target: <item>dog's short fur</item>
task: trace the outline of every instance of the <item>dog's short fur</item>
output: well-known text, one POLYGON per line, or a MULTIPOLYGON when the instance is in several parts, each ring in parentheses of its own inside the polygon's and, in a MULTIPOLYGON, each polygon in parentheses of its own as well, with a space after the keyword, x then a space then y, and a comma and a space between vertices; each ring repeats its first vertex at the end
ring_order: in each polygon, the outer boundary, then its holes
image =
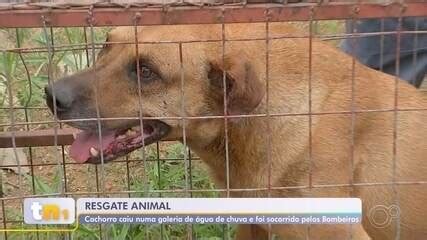
MULTIPOLYGON (((272 232, 284 239, 304 239, 307 233, 310 239, 357 239, 394 239, 398 233, 401 239, 427 239, 427 185, 406 183, 427 181, 427 111, 413 111, 427 108, 426 99, 413 87, 400 80, 395 89, 395 78, 355 62, 352 74, 353 58, 325 43, 313 38, 311 60, 309 55, 310 43, 308 38, 271 39, 267 48, 266 40, 226 42, 224 60, 222 56, 222 42, 191 42, 195 40, 221 40, 221 25, 187 25, 142 27, 138 29, 138 41, 165 41, 160 44, 140 43, 137 58, 134 44, 107 44, 100 54, 95 67, 56 82, 57 87, 80 92, 69 112, 62 113, 61 118, 95 117, 95 86, 97 86, 99 112, 102 117, 118 117, 139 116, 140 104, 137 82, 129 77, 128 69, 138 58, 157 73, 159 79, 141 83, 142 115, 159 117, 200 116, 224 115, 223 69, 226 73, 227 115, 267 114, 271 117, 228 118, 229 183, 226 177, 224 119, 162 120, 172 127, 167 139, 183 140, 183 124, 185 124, 186 144, 209 166, 218 188, 246 189, 259 187, 259 191, 231 191, 232 197, 265 197, 270 183, 272 187, 306 186, 287 189, 272 189, 271 197, 360 197, 363 202, 364 217, 363 226, 329 225, 312 225, 309 230, 303 225, 272 225, 272 232), (390 206, 397 203, 400 208, 400 224, 393 221, 387 227, 375 227, 369 219, 369 211, 377 205, 390 206), (167 41, 188 41, 181 45, 182 53, 178 44, 167 41), (393 112, 395 104, 403 111, 393 112), (382 110, 374 112, 359 112, 363 110, 382 110), (308 93, 311 81, 311 99, 308 93), (394 187, 388 183, 399 182, 394 187), (181 61, 184 72, 181 76, 181 61), (342 186, 324 187, 337 184, 342 186), (309 111, 315 114, 310 117, 309 111)), ((228 40, 242 38, 262 38, 266 36, 264 24, 232 24, 225 26, 225 36, 228 40)), ((237 239, 267 239, 267 226, 239 226, 237 239)), ((120 27, 108 33, 108 42, 134 41, 135 35, 134 28, 120 27)), ((290 24, 270 23, 270 37, 284 36, 297 33, 290 24)), ((116 120, 103 123, 105 129, 125 128, 136 124, 130 120, 116 120)), ((92 124, 79 122, 73 125, 83 129, 93 128, 92 124)))

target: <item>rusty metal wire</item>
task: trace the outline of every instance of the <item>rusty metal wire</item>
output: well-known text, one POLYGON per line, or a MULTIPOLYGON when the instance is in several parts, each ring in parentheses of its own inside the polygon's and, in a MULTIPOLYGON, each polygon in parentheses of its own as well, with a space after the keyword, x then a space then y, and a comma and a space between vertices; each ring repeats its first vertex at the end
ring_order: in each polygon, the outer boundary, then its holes
MULTIPOLYGON (((182 1, 178 0, 67 0, 45 0, 33 1, 17 0, 15 1, 10 1, 6 3, 0 3, 0 10, 23 9, 41 9, 45 8, 58 9, 67 9, 71 8, 76 9, 82 9, 94 7, 101 8, 114 7, 127 9, 133 7, 162 7, 166 6, 170 7, 177 6, 195 6, 236 5, 242 5, 260 3, 278 3, 286 5, 295 5, 303 3, 306 4, 319 4, 319 0, 273 0, 269 1, 265 0, 248 0, 244 1, 242 0, 238 1, 224 0, 220 1, 212 0, 186 0, 182 1)), ((333 3, 360 4, 362 3, 367 4, 377 3, 375 4, 389 4, 395 2, 394 0, 349 0, 345 1, 339 0, 329 0, 325 3, 333 3)), ((405 3, 413 3, 422 2, 422 0, 406 0, 405 3)), ((324 2, 320 2, 321 5, 324 2)))
MULTIPOLYGON (((224 5, 242 5, 258 3, 274 3, 287 4, 314 3, 319 3, 319 0, 275 0, 269 1, 263 0, 231 1, 225 0, 221 1, 209 0, 186 0, 182 1, 176 0, 67 0, 45 0, 33 1, 18 0, 14 1, 10 1, 6 3, 0 3, 0 10, 21 9, 41 9, 45 8, 60 9, 66 9, 73 8, 77 9, 81 8, 100 7, 98 8, 115 7, 127 8, 136 7, 164 7, 165 5, 170 7, 175 6, 201 6, 224 5)), ((341 3, 343 2, 347 4, 370 4, 374 3, 379 4, 389 4, 395 2, 394 0, 349 0, 345 1, 339 0, 329 0, 325 3, 341 3)), ((405 3, 413 3, 422 2, 422 0, 406 0, 405 3)), ((320 2, 321 5, 324 2, 320 2)))
POLYGON ((63 27, 68 26, 88 26, 88 9, 97 16, 93 26, 132 26, 134 22, 131 16, 138 12, 142 14, 138 24, 144 25, 173 24, 192 24, 254 22, 266 22, 265 10, 269 8, 270 22, 287 21, 309 21, 311 12, 314 8, 317 20, 330 20, 347 19, 354 9, 358 11, 359 18, 380 18, 404 16, 424 16, 427 9, 424 1, 412 1, 406 0, 404 4, 400 1, 387 1, 382 4, 362 4, 364 1, 334 1, 330 3, 316 2, 305 2, 288 5, 281 3, 247 3, 246 0, 243 4, 228 3, 217 6, 192 6, 174 7, 162 5, 155 8, 143 7, 121 8, 102 8, 92 4, 81 9, 71 8, 26 8, 19 10, 8 8, 0 12, 0 21, 4 27, 42 27, 42 17, 53 26, 63 27), (221 17, 223 13, 225 18, 221 17))

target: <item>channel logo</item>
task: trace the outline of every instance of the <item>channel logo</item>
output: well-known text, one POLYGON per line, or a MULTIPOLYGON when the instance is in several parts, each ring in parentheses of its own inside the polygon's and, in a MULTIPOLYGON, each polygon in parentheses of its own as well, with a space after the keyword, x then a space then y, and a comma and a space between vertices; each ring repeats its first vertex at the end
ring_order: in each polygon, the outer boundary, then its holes
POLYGON ((24 222, 27 224, 70 224, 74 223, 75 219, 75 200, 72 198, 25 198, 24 201, 24 222))

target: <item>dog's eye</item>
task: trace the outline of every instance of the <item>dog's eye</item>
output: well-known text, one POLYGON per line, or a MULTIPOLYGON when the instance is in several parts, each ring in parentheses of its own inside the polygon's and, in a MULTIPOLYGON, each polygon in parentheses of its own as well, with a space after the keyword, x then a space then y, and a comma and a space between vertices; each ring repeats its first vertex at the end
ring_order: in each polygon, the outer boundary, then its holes
POLYGON ((141 64, 141 65, 137 74, 139 74, 139 79, 140 81, 145 83, 149 83, 157 79, 158 77, 156 73, 149 67, 141 64))
POLYGON ((159 75, 157 73, 150 65, 146 63, 142 60, 139 61, 141 62, 133 62, 130 66, 129 76, 135 81, 139 80, 142 84, 143 83, 147 84, 160 79, 159 75))
POLYGON ((154 74, 149 68, 145 66, 141 66, 140 70, 140 74, 141 78, 146 79, 153 77, 153 73, 154 74))

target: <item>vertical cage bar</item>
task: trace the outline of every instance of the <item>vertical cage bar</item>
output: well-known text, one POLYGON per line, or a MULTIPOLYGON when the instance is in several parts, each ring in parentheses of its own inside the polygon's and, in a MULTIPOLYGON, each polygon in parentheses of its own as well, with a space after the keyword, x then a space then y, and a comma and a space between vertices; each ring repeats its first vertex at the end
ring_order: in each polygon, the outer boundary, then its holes
MULTIPOLYGON (((3 229, 7 230, 7 220, 5 205, 4 200, 1 200, 2 217, 3 219, 3 229)), ((8 240, 8 232, 6 231, 4 231, 3 234, 5 240, 8 240)), ((1 185, 1 190, 2 190, 0 194, 1 194, 1 197, 3 197, 3 188, 1 185)))
MULTIPOLYGON (((383 71, 384 55, 384 44, 385 38, 384 34, 381 34, 380 39, 380 57, 379 59, 380 69, 378 70, 383 71)), ((380 31, 383 32, 384 32, 384 24, 385 19, 383 18, 381 18, 380 27, 380 31)))
MULTIPOLYGON (((311 8, 310 14, 309 27, 309 44, 308 75, 308 129, 309 133, 308 140, 308 146, 309 150, 308 154, 309 168, 308 184, 310 195, 313 187, 312 171, 313 167, 313 149, 312 128, 312 60, 313 46, 312 48, 313 42, 313 22, 315 13, 315 9, 311 8)), ((309 223, 306 228, 306 240, 310 240, 311 226, 309 223)))
MULTIPOLYGON (((64 183, 63 181, 64 177, 64 173, 61 169, 61 159, 60 155, 58 151, 58 129, 59 125, 57 113, 57 104, 55 92, 56 91, 52 90, 53 103, 54 113, 54 153, 56 164, 56 170, 60 175, 59 189, 55 190, 61 193, 61 195, 65 193, 64 183)), ((48 55, 48 66, 47 71, 48 85, 53 87, 52 64, 55 53, 54 38, 53 28, 49 26, 49 32, 48 34, 47 26, 49 21, 43 16, 42 18, 43 26, 43 32, 45 39, 46 46, 48 55)), ((32 174, 33 182, 35 177, 32 174)))
MULTIPOLYGON (((266 16, 265 17, 266 21, 265 26, 265 45, 266 49, 265 54, 265 78, 266 86, 265 84, 266 92, 266 108, 267 144, 267 150, 268 178, 267 182, 268 186, 267 197, 272 197, 271 193, 272 183, 272 153, 272 141, 271 136, 272 134, 270 122, 271 122, 270 107, 270 75, 269 71, 270 67, 269 59, 270 49, 270 10, 267 8, 265 12, 266 16)), ((273 239, 272 226, 271 224, 268 224, 268 238, 269 240, 273 239)))
MULTIPOLYGON (((418 42, 419 32, 418 34, 419 26, 419 19, 418 17, 414 19, 415 23, 415 28, 414 31, 416 32, 412 34, 416 35, 414 37, 413 46, 414 44, 412 51, 413 49, 412 63, 412 67, 415 68, 416 68, 416 66, 418 58, 418 42)), ((416 87, 420 87, 421 87, 422 81, 419 86, 418 86, 418 82, 416 82, 416 87)))
MULTIPOLYGON (((15 158, 16 164, 18 167, 18 182, 19 194, 22 198, 24 195, 22 185, 22 170, 17 151, 16 146, 15 119, 15 115, 13 99, 13 94, 12 79, 9 71, 6 71, 5 77, 6 79, 6 86, 8 94, 8 98, 10 115, 9 117, 11 122, 11 137, 13 152, 15 158)), ((5 59, 6 57, 7 51, 2 52, 5 59)), ((20 208, 20 212, 23 213, 23 210, 21 206, 20 208)), ((22 221, 21 223, 21 227, 23 227, 22 221)), ((4 69, 7 69, 6 65, 4 69)))
MULTIPOLYGON (((181 114, 182 124, 183 142, 184 148, 183 155, 184 165, 185 171, 184 169, 185 189, 185 195, 189 197, 189 182, 188 169, 189 165, 187 153, 186 148, 187 150, 187 146, 186 123, 186 116, 187 118, 185 107, 185 77, 183 61, 183 57, 182 42, 179 42, 178 46, 179 48, 179 55, 180 73, 181 87, 180 85, 181 91, 181 114)), ((187 239, 191 240, 193 237, 192 228, 192 224, 187 224, 187 239)))
MULTIPOLYGON (((49 86, 53 86, 52 64, 55 53, 53 28, 49 26, 49 34, 47 29, 49 22, 47 18, 43 16, 42 18, 43 24, 43 33, 45 38, 48 55, 48 67, 47 71, 48 75, 47 77, 49 86)), ((61 194, 65 194, 64 187, 64 183, 63 181, 64 177, 64 173, 61 169, 61 163, 60 159, 61 159, 60 155, 58 151, 58 132, 59 124, 57 112, 57 104, 55 91, 53 90, 52 92, 54 116, 54 122, 55 120, 54 129, 54 136, 55 158, 57 165, 57 170, 60 174, 61 178, 60 184, 59 186, 61 194)))
MULTIPOLYGON (((83 28, 84 34, 85 48, 86 62, 86 66, 88 69, 91 65, 91 61, 90 60, 88 39, 87 26, 85 26, 83 28)), ((100 188, 99 182, 98 165, 93 166, 89 164, 88 169, 90 172, 93 168, 95 172, 95 186, 97 194, 95 195, 99 196, 100 188)), ((99 235, 101 239, 103 238, 102 233, 102 226, 100 223, 98 226, 99 231, 99 235)))
POLYGON ((65 153, 65 149, 63 145, 61 145, 61 151, 62 161, 61 165, 62 169, 63 177, 61 180, 63 180, 63 191, 66 197, 67 195, 68 190, 67 187, 67 182, 66 170, 65 153))
MULTIPOLYGON (((351 40, 351 59, 352 57, 351 66, 351 107, 350 105, 351 113, 351 128, 350 159, 350 173, 351 178, 349 180, 350 186, 350 196, 353 196, 354 188, 353 183, 354 185, 354 166, 355 132, 355 120, 356 116, 355 112, 356 108, 355 103, 355 81, 356 61, 355 54, 356 42, 358 38, 353 37, 351 40)), ((351 19, 351 32, 354 36, 355 32, 355 24, 357 20, 358 9, 354 8, 351 14, 352 18, 351 19)), ((353 238, 352 229, 353 229, 352 225, 349 225, 349 231, 350 235, 349 236, 350 240, 354 239, 353 238)))
MULTIPOLYGON (((91 65, 89 50, 87 26, 84 26, 83 29, 84 42, 85 42, 84 46, 85 46, 86 65, 86 66, 88 69, 91 65)), ((99 196, 99 180, 98 167, 96 164, 95 166, 89 165, 88 167, 88 171, 91 171, 93 168, 95 172, 95 186, 97 194, 95 195, 99 196)), ((100 238, 102 239, 102 227, 100 223, 98 226, 98 230, 100 238)))
MULTIPOLYGON (((17 160, 19 179, 18 177, 19 184, 19 188, 21 191, 21 167, 19 163, 18 155, 16 149, 16 144, 15 127, 15 123, 14 108, 13 103, 12 84, 11 77, 9 71, 6 71, 5 78, 7 86, 6 86, 8 94, 9 108, 10 114, 9 118, 11 122, 11 138, 14 155, 16 162, 17 160)), ((3 199, 2 201, 3 223, 5 227, 6 230, 7 227, 7 216, 5 212, 4 201, 3 199)), ((7 51, 2 51, 3 57, 6 58, 7 51)), ((3 195, 3 186, 1 186, 2 190, 1 194, 3 195)), ((1 184, 3 185, 3 178, 1 175, 2 180, 1 184)), ((5 65, 5 69, 7 69, 6 67, 5 65)), ((21 211, 22 213, 22 208, 21 211)))
MULTIPOLYGON (((141 69, 140 70, 141 65, 139 57, 140 53, 139 52, 139 42, 138 23, 141 17, 140 13, 136 13, 133 19, 134 27, 133 25, 134 33, 134 44, 135 48, 136 66, 138 93, 138 113, 141 138, 142 138, 142 146, 143 146, 141 151, 144 171, 143 172, 144 192, 144 196, 147 197, 149 196, 149 191, 148 180, 146 171, 148 164, 147 166, 145 147, 145 141, 143 135, 144 124, 143 121, 143 109, 142 90, 140 73, 141 69)), ((146 237, 149 238, 149 232, 145 226, 146 233, 146 237)), ((142 34, 142 29, 141 32, 142 34)))
MULTIPOLYGON (((24 109, 25 119, 26 122, 29 122, 28 111, 28 106, 31 100, 32 95, 33 91, 32 90, 31 77, 26 63, 24 59, 21 51, 18 51, 18 55, 23 66, 24 67, 28 85, 29 92, 29 96, 24 105, 24 109)), ((17 47, 20 48, 21 46, 21 41, 19 31, 18 29, 15 29, 17 47)), ((31 172, 33 176, 34 174, 34 170, 32 162, 32 151, 31 147, 29 147, 29 151, 31 166, 31 172)), ((33 191, 35 187, 34 180, 32 177, 32 181, 33 191)), ((29 131, 30 129, 29 124, 26 124, 26 130, 29 131)))
MULTIPOLYGON (((226 72, 225 65, 226 38, 225 33, 224 12, 224 8, 221 13, 221 22, 222 20, 221 27, 221 58, 223 69, 222 73, 223 91, 223 110, 224 120, 225 154, 225 160, 226 182, 226 197, 229 198, 230 196, 230 170, 229 147, 229 140, 228 117, 227 90, 226 86, 227 86, 226 72)), ((231 238, 230 233, 230 226, 231 225, 227 224, 223 227, 226 231, 225 235, 227 236, 227 240, 231 238)))
POLYGON ((129 191, 127 195, 128 195, 129 198, 132 197, 131 192, 130 194, 131 188, 131 182, 130 169, 130 165, 129 167, 130 160, 128 155, 127 154, 125 158, 126 164, 126 179, 127 187, 127 191, 129 191))
MULTIPOLYGON (((156 162, 157 166, 158 182, 157 181, 158 189, 161 190, 162 190, 161 183, 161 172, 160 155, 160 146, 159 142, 156 142, 156 162)), ((161 240, 165 239, 164 238, 164 226, 162 223, 160 226, 160 236, 161 240)), ((162 193, 160 192, 158 196, 158 197, 162 197, 162 193)), ((164 161, 163 162, 164 164, 164 161)))
MULTIPOLYGON (((33 91, 31 80, 31 76, 27 65, 21 51, 17 51, 21 62, 25 70, 27 81, 29 93, 29 96, 24 105, 24 108, 25 120, 28 124, 29 120, 28 107, 32 97, 33 91)), ((36 190, 34 176, 33 155, 32 147, 28 147, 28 151, 30 167, 31 180, 32 194, 34 195, 36 194, 36 190)), ((18 29, 19 28, 15 28, 17 48, 21 48, 21 42, 20 33, 18 29)), ((31 125, 27 124, 25 126, 26 131, 30 131, 30 126, 31 125)), ((36 232, 36 239, 38 240, 40 236, 39 232, 36 232)), ((37 224, 34 228, 39 229, 39 227, 37 224)), ((7 235, 5 231, 5 236, 7 240, 7 235)))
MULTIPOLYGON (((94 45, 95 38, 94 27, 93 25, 95 20, 93 14, 93 7, 92 5, 88 12, 87 20, 89 27, 90 34, 91 54, 91 67, 95 70, 92 72, 95 81, 94 88, 95 102, 96 114, 97 128, 99 144, 100 148, 103 149, 102 134, 102 130, 100 118, 99 103, 99 95, 98 90, 99 84, 99 80, 96 75, 96 62, 95 43, 94 45)), ((97 193, 101 192, 101 196, 104 196, 105 192, 105 181, 104 156, 103 151, 99 151, 101 160, 100 166, 98 165, 95 166, 96 177, 97 187, 97 193), (101 174, 100 181, 99 178, 99 172, 98 167, 100 168, 101 174)), ((99 235, 100 239, 106 238, 105 233, 107 231, 103 231, 103 224, 99 224, 99 235)), ((89 52, 87 52, 87 56, 89 57, 89 52)))
MULTIPOLYGON (((392 187, 394 195, 394 204, 399 207, 400 206, 399 201, 399 196, 396 184, 397 147, 397 134, 399 110, 398 109, 399 87, 400 62, 400 50, 402 22, 402 14, 405 8, 401 4, 400 15, 398 18, 398 22, 396 34, 396 55, 395 72, 394 95, 394 109, 393 114, 394 112, 393 131, 393 156, 392 183, 392 187)), ((400 215, 398 215, 396 219, 395 228, 396 226, 396 234, 395 239, 398 240, 400 239, 400 234, 401 230, 400 225, 400 215)))
POLYGON ((148 181, 146 171, 147 165, 146 158, 145 145, 145 141, 143 135, 143 116, 143 110, 142 89, 140 75, 140 69, 141 65, 139 57, 140 53, 139 52, 139 42, 138 23, 141 16, 137 13, 135 15, 133 20, 134 24, 134 38, 136 61, 136 66, 138 93, 138 103, 139 107, 138 112, 139 116, 139 123, 143 147, 142 148, 142 154, 144 170, 144 174, 143 178, 144 184, 144 189, 145 195, 148 195, 149 191, 148 181))
MULTIPOLYGON (((188 166, 189 184, 189 189, 192 190, 193 190, 193 184, 192 177, 193 179, 192 170, 192 160, 193 160, 191 152, 189 148, 187 148, 183 150, 186 151, 187 151, 188 157, 188 166)), ((192 238, 196 238, 195 235, 194 226, 195 225, 191 224, 191 228, 192 238)), ((192 197, 193 199, 193 191, 190 191, 189 195, 191 199, 192 197)))
POLYGON ((97 70, 96 59, 95 37, 95 33, 93 23, 95 21, 93 13, 93 6, 88 13, 88 21, 90 32, 91 54, 92 67, 95 71, 92 71, 94 82, 95 82, 94 86, 95 105, 96 111, 97 131, 100 149, 100 157, 101 161, 100 165, 101 173, 101 190, 102 194, 105 194, 105 168, 104 155, 102 150, 103 148, 102 129, 102 125, 99 106, 100 93, 99 92, 99 79, 96 74, 97 70))
POLYGON ((130 192, 131 190, 131 185, 130 181, 131 183, 130 176, 130 169, 129 162, 130 160, 128 155, 125 156, 126 170, 126 177, 127 191, 129 191, 127 195, 128 195, 129 199, 132 196, 130 192))
MULTIPOLYGON (((63 145, 61 145, 61 156, 62 162, 58 159, 57 171, 61 173, 61 177, 60 179, 61 185, 61 190, 62 196, 67 196, 66 192, 68 192, 67 187, 66 165, 65 160, 65 149, 63 145)), ((52 27, 50 27, 50 31, 51 39, 53 53, 52 60, 55 53, 55 49, 54 32, 52 27)), ((65 233, 60 234, 63 235, 64 239, 66 239, 70 238, 70 233, 68 232, 67 234, 65 233)), ((59 128, 62 129, 62 125, 59 121, 59 128)))

